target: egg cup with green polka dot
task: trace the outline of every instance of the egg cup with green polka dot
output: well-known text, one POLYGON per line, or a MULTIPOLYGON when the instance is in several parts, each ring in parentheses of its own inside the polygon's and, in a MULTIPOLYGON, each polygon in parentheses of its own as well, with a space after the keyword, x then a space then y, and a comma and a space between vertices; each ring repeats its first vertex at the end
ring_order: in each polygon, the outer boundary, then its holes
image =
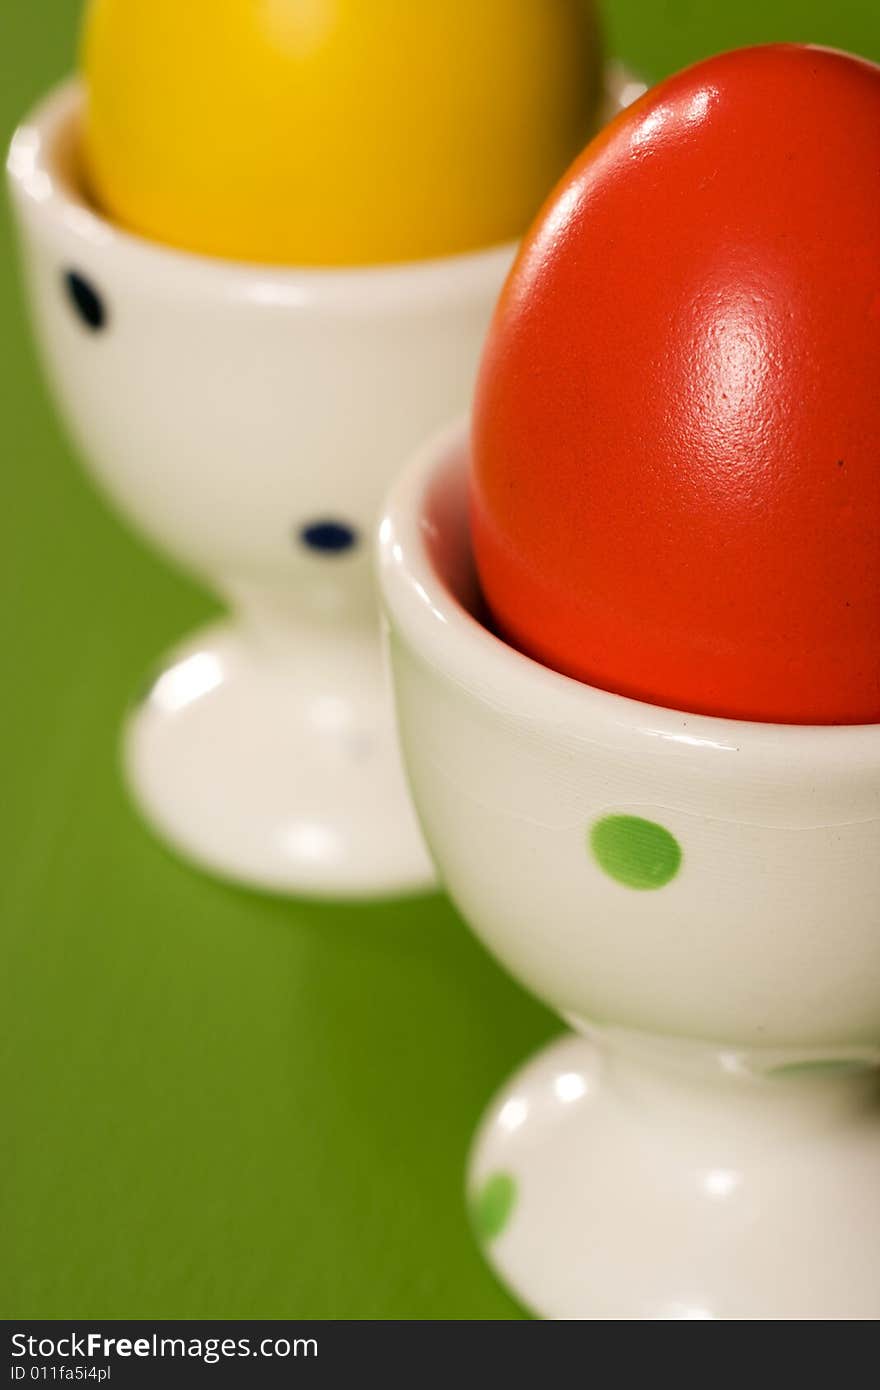
POLYGON ((880 726, 812 728, 741 723, 653 707, 573 681, 525 657, 488 628, 469 548, 467 436, 456 428, 426 448, 405 473, 388 502, 379 551, 405 760, 426 838, 456 905, 495 958, 574 1030, 527 1062, 501 1089, 474 1141, 467 1183, 470 1223, 486 1259, 528 1309, 551 1318, 867 1319, 880 1316, 880 726))
POLYGON ((75 81, 58 89, 25 120, 13 140, 8 169, 36 328, 61 410, 102 490, 137 529, 222 598, 229 619, 194 635, 172 654, 125 726, 124 755, 128 785, 148 824, 184 856, 219 875, 276 891, 335 898, 383 897, 433 888, 434 876, 407 793, 381 648, 371 560, 373 530, 384 491, 407 452, 450 413, 466 408, 489 315, 515 252, 512 244, 406 265, 328 269, 245 265, 187 253, 127 235, 90 204, 75 153, 85 94, 75 81))

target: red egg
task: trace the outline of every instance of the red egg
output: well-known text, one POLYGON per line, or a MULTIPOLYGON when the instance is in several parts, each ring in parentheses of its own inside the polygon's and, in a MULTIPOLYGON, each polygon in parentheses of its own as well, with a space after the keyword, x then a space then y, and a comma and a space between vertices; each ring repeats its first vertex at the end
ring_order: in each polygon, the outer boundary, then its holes
POLYGON ((535 659, 590 684, 661 705, 737 718, 816 724, 880 722, 880 67, 843 53, 795 45, 775 45, 725 54, 696 65, 647 93, 589 146, 554 193, 528 237, 498 307, 483 361, 474 424, 472 527, 477 566, 489 606, 502 635, 535 659))

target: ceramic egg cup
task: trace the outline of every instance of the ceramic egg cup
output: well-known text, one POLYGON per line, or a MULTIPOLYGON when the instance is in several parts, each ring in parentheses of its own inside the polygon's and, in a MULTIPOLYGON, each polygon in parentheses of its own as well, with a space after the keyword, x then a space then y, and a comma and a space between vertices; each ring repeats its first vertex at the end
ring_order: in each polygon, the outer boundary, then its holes
POLYGON ((148 821, 185 856, 220 874, 270 889, 336 897, 384 895, 428 888, 434 879, 407 797, 381 655, 368 537, 392 472, 425 435, 466 404, 490 312, 513 255, 513 247, 391 268, 299 271, 229 263, 183 253, 127 235, 96 214, 83 192, 76 159, 82 92, 72 83, 49 98, 16 133, 8 163, 35 322, 52 384, 80 450, 102 490, 157 545, 204 581, 228 603, 232 617, 193 636, 176 651, 126 724, 123 755, 131 790, 148 821))
MULTIPOLYGON (((379 639, 378 609, 367 541, 392 475, 418 443, 467 403, 488 318, 513 257, 514 246, 391 267, 303 270, 244 265, 182 253, 126 234, 97 214, 85 195, 78 159, 81 88, 69 82, 39 107, 14 136, 8 167, 35 322, 54 391, 82 454, 102 492, 154 543, 222 596, 232 616, 192 637, 173 653, 124 728, 124 762, 133 796, 153 828, 185 856, 220 875, 271 890, 337 898, 385 896, 430 888, 434 877, 407 796, 379 639)), ((608 66, 605 119, 645 90, 618 65, 608 66)))
POLYGON ((491 1108, 473 1148, 468 1191, 474 1223, 493 1268, 527 1306, 545 1317, 585 1319, 874 1319, 880 1316, 880 727, 779 727, 692 716, 596 690, 545 668, 500 641, 486 626, 473 571, 467 517, 467 436, 460 428, 424 451, 393 490, 380 533, 380 566, 402 743, 415 803, 441 878, 465 918, 510 972, 565 1017, 575 1031, 549 1047, 510 1081, 491 1108))

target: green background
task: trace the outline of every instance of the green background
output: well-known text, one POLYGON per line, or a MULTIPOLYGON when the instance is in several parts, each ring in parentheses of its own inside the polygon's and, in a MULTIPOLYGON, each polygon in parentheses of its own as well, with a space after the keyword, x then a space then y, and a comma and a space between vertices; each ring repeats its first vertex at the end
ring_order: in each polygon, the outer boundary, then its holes
MULTIPOLYGON (((504 1076, 560 1026, 495 968, 443 899, 366 907, 330 907, 272 899, 218 885, 177 862, 145 834, 122 794, 116 767, 116 730, 128 697, 162 650, 213 610, 211 600, 160 564, 106 512, 76 467, 44 391, 24 321, 8 216, 0 220, 0 346, 3 470, 0 725, 2 732, 2 1013, 0 1103, 2 1265, 0 1315, 9 1318, 507 1318, 521 1315, 488 1274, 470 1240, 460 1195, 466 1149, 482 1108, 504 1076)), ((880 12, 871 0, 614 0, 606 5, 611 48, 651 79, 715 50, 753 41, 785 39, 831 43, 880 59, 880 12)), ((30 103, 71 66, 79 0, 2 0, 0 24, 0 125, 5 140, 30 103)))

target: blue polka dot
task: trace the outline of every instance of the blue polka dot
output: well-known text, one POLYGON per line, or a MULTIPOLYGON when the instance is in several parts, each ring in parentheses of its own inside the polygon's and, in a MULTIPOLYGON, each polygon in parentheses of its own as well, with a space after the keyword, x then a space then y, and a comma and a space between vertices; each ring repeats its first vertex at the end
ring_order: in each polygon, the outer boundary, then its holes
POLYGON ((299 540, 309 548, 327 553, 341 553, 353 548, 357 542, 357 534, 353 528, 344 523, 330 520, 322 520, 304 526, 299 533, 299 540))
POLYGON ((107 318, 106 310, 102 299, 95 288, 79 272, 67 271, 64 276, 65 289, 73 308, 84 325, 92 331, 97 332, 104 328, 107 318))

